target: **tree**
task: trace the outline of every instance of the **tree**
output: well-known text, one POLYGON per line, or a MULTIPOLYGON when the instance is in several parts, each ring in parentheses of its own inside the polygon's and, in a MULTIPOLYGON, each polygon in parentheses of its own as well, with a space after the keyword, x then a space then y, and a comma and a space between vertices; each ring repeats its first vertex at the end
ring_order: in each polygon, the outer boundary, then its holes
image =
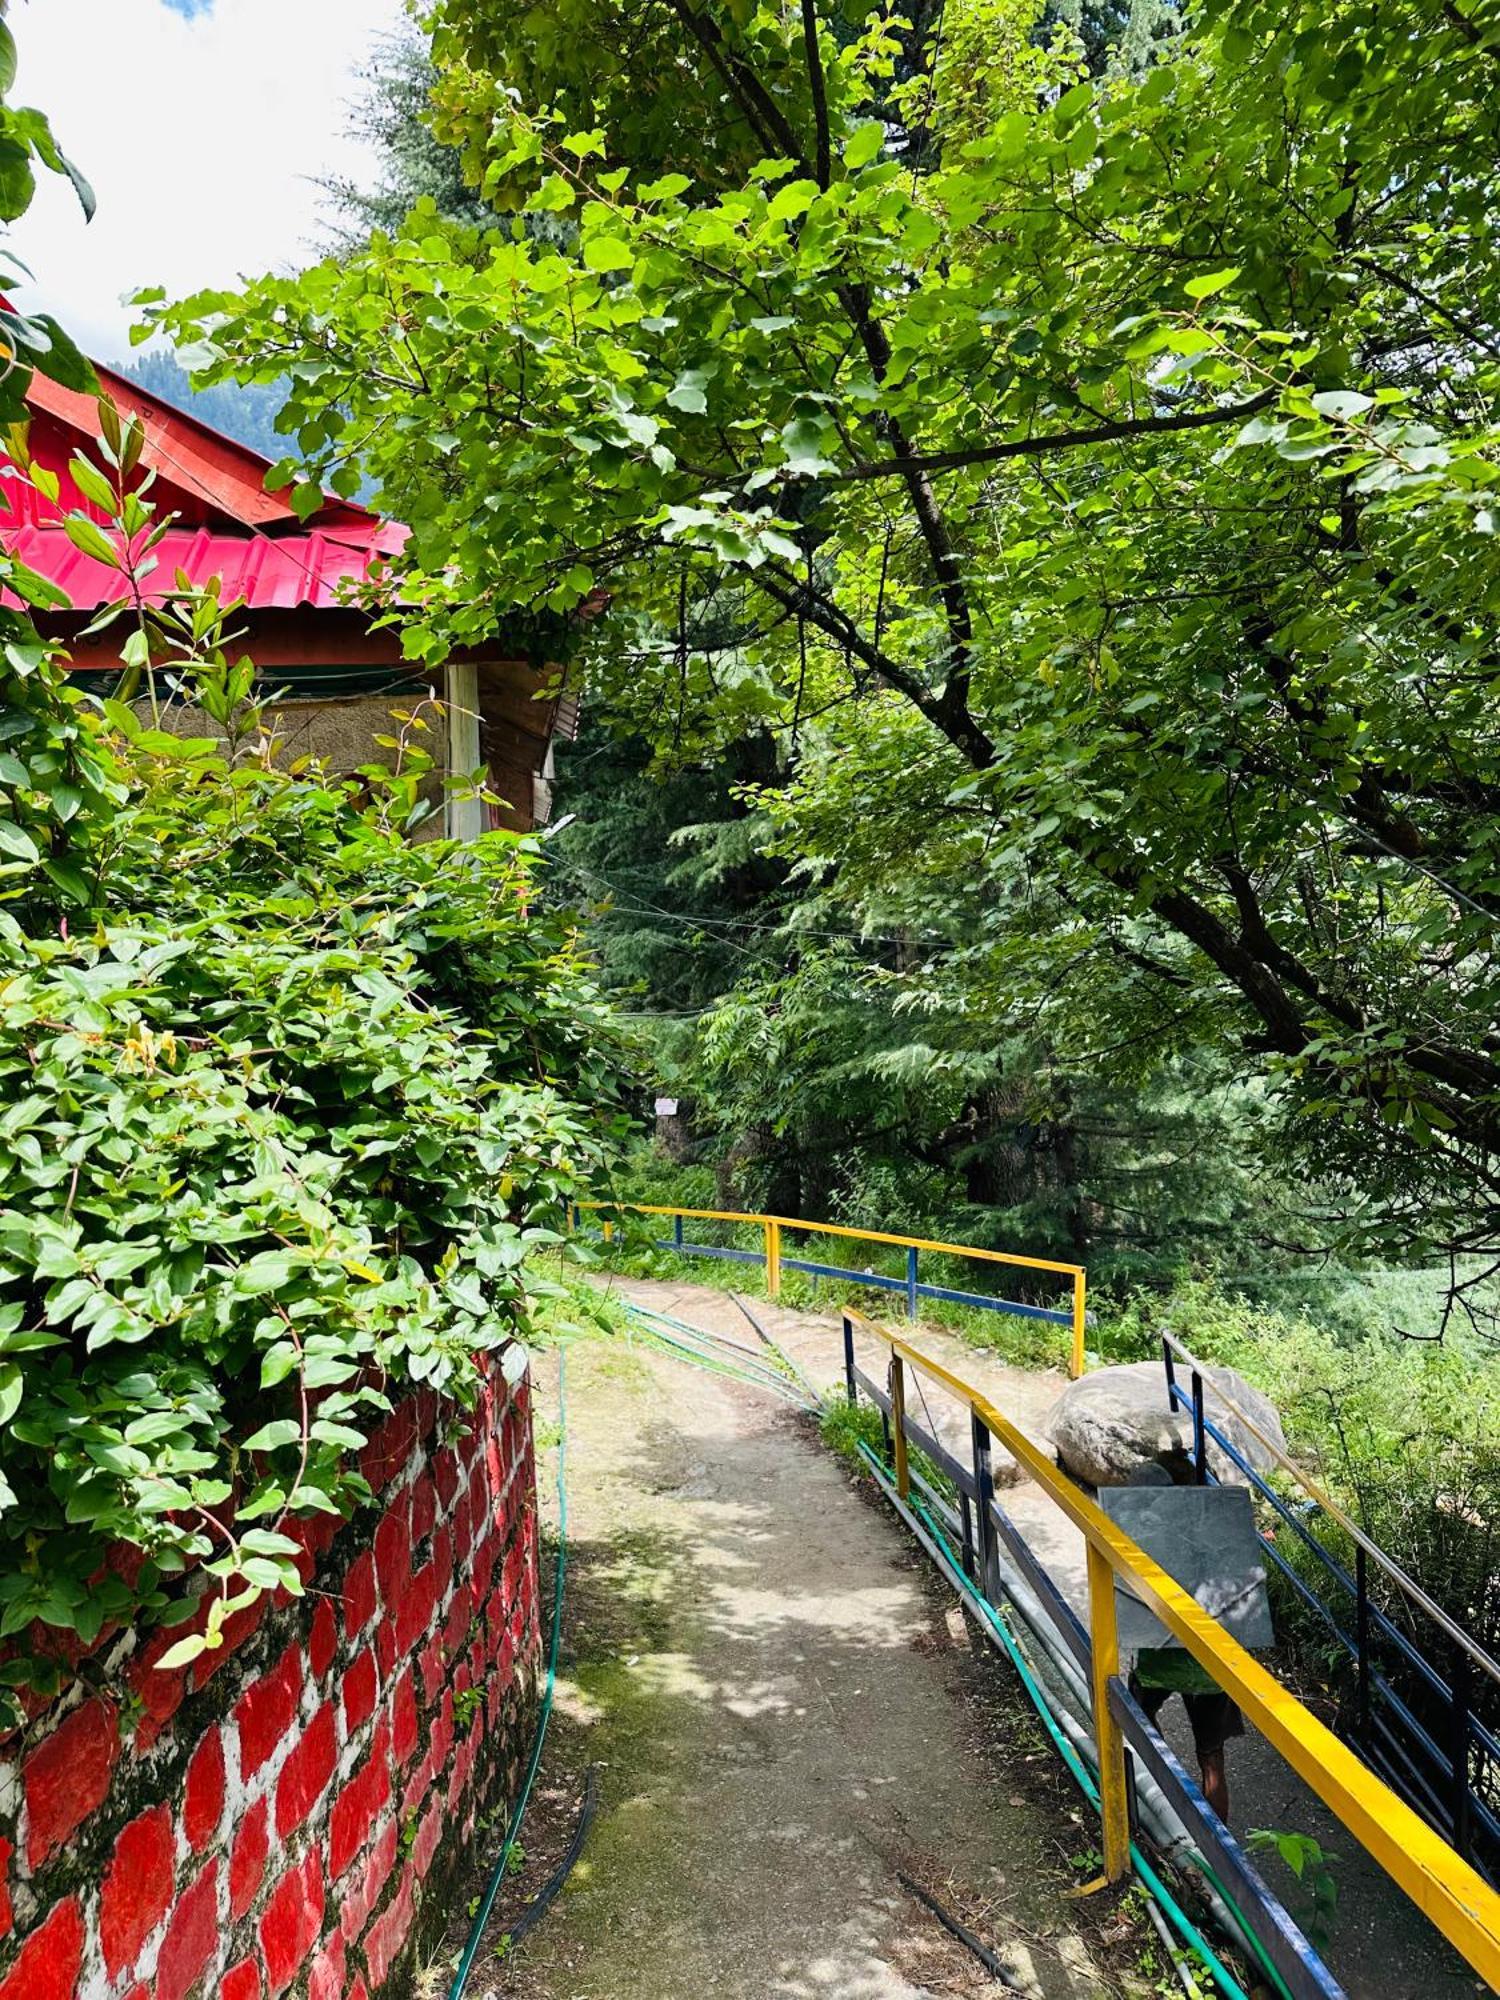
POLYGON ((494 221, 494 213, 465 180, 460 148, 442 142, 434 132, 432 96, 438 78, 427 40, 411 27, 379 37, 359 75, 361 90, 351 129, 372 148, 380 162, 380 180, 372 187, 343 176, 322 182, 338 220, 337 234, 344 249, 361 245, 375 229, 395 234, 419 199, 430 199, 446 217, 478 227, 494 221))
POLYGON ((798 740, 798 781, 773 808, 789 855, 826 859, 851 903, 943 895, 970 970, 1028 1023, 1146 1050, 1208 1033, 1269 1072, 1308 1170, 1354 1182, 1350 1225, 1372 1244, 1488 1246, 1500 1227, 1500 1075, 1494 954, 1500 802, 1491 717, 1499 592, 1491 505, 1500 311, 1493 237, 1500 18, 1493 5, 1275 10, 1249 0, 1208 8, 1144 75, 1083 81, 1077 50, 1036 41, 1034 12, 989 0, 948 10, 981 64, 956 65, 885 17, 664 3, 646 11, 639 70, 600 32, 572 70, 560 45, 523 49, 490 9, 446 0, 437 44, 469 105, 521 87, 485 169, 489 189, 567 225, 561 241, 475 237, 426 210, 360 258, 159 313, 165 324, 218 342, 218 374, 297 367, 296 426, 313 463, 338 480, 357 446, 414 532, 407 559, 431 655, 483 635, 500 603, 568 608, 608 590, 587 647, 622 719, 700 752, 767 721, 798 740), (650 82, 672 59, 679 137, 650 82))
POLYGON ((276 419, 286 400, 286 384, 278 383, 242 388, 234 384, 222 384, 213 389, 195 392, 187 372, 170 353, 153 349, 121 364, 121 371, 157 397, 270 458, 282 456, 288 440, 276 430, 276 419))

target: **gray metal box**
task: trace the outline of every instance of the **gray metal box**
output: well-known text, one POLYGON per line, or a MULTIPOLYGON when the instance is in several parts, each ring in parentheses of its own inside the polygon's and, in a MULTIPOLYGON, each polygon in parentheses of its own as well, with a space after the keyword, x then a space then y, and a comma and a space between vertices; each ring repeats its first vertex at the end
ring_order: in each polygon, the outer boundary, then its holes
MULTIPOLYGON (((1147 1552, 1246 1649, 1265 1649, 1274 1644, 1263 1553, 1248 1490, 1227 1486, 1101 1487, 1097 1501, 1106 1515, 1147 1552)), ((1116 1605, 1122 1654, 1179 1643, 1126 1584, 1117 1580, 1116 1605)))

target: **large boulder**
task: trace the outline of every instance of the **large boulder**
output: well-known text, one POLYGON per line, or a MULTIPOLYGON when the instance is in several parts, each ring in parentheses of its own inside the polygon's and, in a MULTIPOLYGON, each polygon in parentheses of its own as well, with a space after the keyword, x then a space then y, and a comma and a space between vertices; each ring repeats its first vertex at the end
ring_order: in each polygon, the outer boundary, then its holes
MULTIPOLYGON (((1193 1459, 1193 1423, 1191 1409, 1169 1409, 1164 1370, 1159 1361, 1104 1367, 1069 1383, 1047 1416, 1047 1431, 1060 1463, 1075 1477, 1095 1487, 1125 1485, 1140 1468, 1152 1462, 1170 1467, 1193 1459)), ((1267 1473, 1275 1459, 1216 1397, 1211 1382, 1243 1409, 1256 1427, 1284 1451, 1285 1439, 1278 1413, 1267 1397, 1229 1367, 1205 1369, 1205 1413, 1257 1472, 1267 1473)), ((1207 1457, 1214 1476, 1224 1484, 1248 1485, 1243 1473, 1210 1438, 1207 1457)), ((1191 1376, 1180 1370, 1178 1380, 1187 1390, 1191 1376)))

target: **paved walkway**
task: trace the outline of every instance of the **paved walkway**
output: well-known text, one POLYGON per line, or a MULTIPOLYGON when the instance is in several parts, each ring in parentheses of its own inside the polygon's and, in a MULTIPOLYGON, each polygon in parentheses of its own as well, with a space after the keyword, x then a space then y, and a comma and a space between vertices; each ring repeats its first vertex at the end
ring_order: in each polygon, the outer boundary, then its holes
MULTIPOLYGON (((1276 1751, 1251 1729, 1230 1751, 1231 1823, 1242 1836, 1253 1826, 1312 1834, 1336 1860, 1339 1908, 1327 1957, 1353 2000, 1461 2000, 1487 1989, 1300 1781, 1276 1751)), ((946 1330, 923 1327, 913 1342, 978 1387, 1028 1434, 1041 1439, 1046 1413, 1065 1383, 1061 1374, 1016 1368, 946 1330)), ((1027 1481, 1005 1486, 998 1497, 1077 1609, 1086 1612, 1083 1539, 1036 1486, 1027 1481)), ((754 1314, 821 1392, 842 1382, 842 1335, 833 1317, 787 1311, 752 1299, 754 1314)), ((733 1299, 713 1288, 615 1277, 601 1280, 622 1295, 755 1346, 754 1334, 733 1299)), ((968 1457, 967 1417, 931 1386, 922 1406, 909 1388, 909 1407, 963 1456, 968 1457)), ((1163 1723, 1181 1758, 1192 1768, 1192 1742, 1179 1702, 1166 1709, 1163 1723)), ((884 1359, 876 1344, 862 1336, 857 1344, 861 1365, 878 1380, 884 1375, 884 1359)), ((1295 1886, 1277 1864, 1267 1864, 1267 1875, 1284 1875, 1277 1887, 1295 1907, 1295 1886)), ((997 1484, 1018 1469, 997 1457, 997 1484)))
MULTIPOLYGON (((470 1993, 556 2000, 913 2000, 1004 1991, 900 1885, 902 1869, 977 1928, 1001 1955, 1011 1989, 1041 2000, 1103 2000, 1157 1990, 1133 1971, 1150 1937, 1109 1897, 1066 1899, 1097 1831, 1056 1782, 1036 1734, 995 1715, 996 1662, 972 1652, 963 1622, 891 1516, 860 1493, 805 1420, 759 1392, 650 1351, 592 1338, 567 1347, 569 1561, 562 1682, 537 1808, 525 1826, 526 1868, 502 1904, 470 1993), (584 1767, 599 1764, 602 1804, 582 1861, 552 1912, 512 1958, 494 1950, 569 1838, 584 1767)), ((536 1361, 539 1437, 555 1409, 556 1358, 536 1361)))

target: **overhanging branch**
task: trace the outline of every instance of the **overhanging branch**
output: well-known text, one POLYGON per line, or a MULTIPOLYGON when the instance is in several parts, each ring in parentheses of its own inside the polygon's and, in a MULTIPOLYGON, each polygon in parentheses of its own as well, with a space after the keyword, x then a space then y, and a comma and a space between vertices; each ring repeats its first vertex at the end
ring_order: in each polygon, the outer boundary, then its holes
POLYGON ((944 472, 1016 458, 1037 457, 1142 435, 1180 432, 1242 422, 1272 402, 1278 391, 1270 390, 1240 403, 1202 411, 1110 421, 1087 429, 1040 434, 1025 438, 866 462, 841 472, 824 475, 831 484, 944 472))

